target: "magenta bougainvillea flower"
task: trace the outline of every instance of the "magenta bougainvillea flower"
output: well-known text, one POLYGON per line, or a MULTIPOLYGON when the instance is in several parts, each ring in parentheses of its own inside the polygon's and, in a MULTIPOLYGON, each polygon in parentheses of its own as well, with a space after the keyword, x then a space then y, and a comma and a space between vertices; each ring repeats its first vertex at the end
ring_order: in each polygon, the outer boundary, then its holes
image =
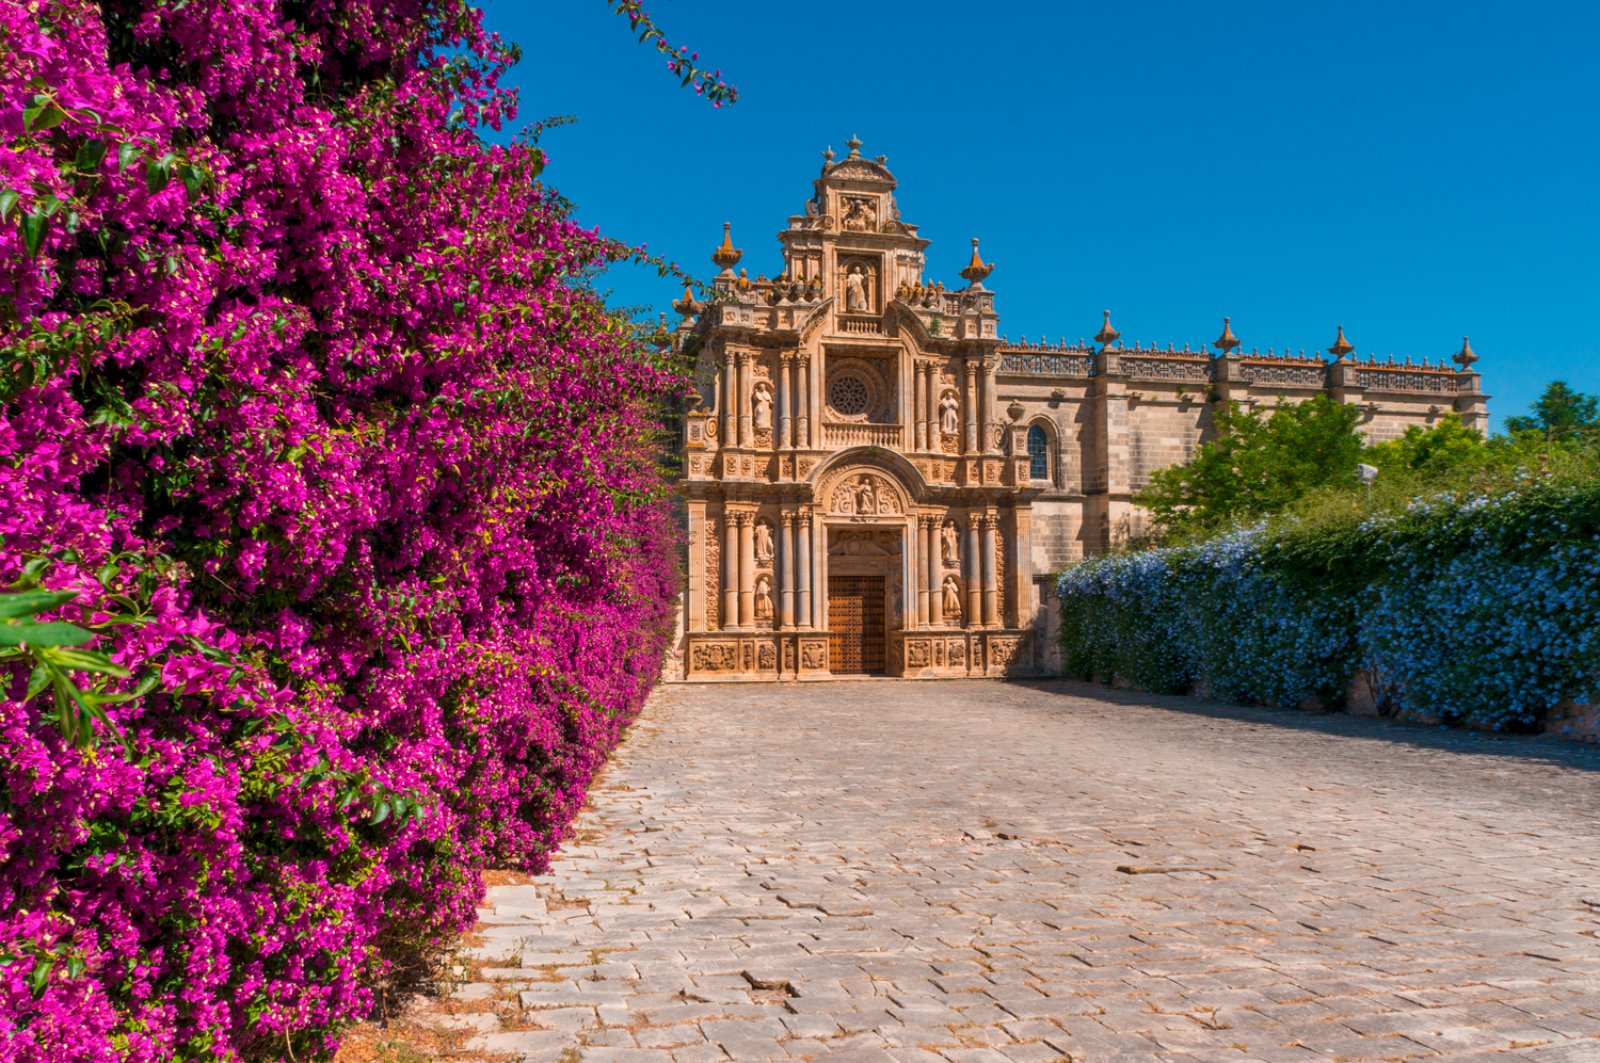
POLYGON ((667 359, 594 296, 587 278, 627 250, 575 224, 538 176, 544 158, 530 143, 490 146, 478 134, 513 118, 516 99, 497 83, 512 53, 455 0, 318 0, 290 5, 235 0, 24 0, 0 11, 0 402, 0 585, 32 592, 33 643, 0 627, 0 1015, 0 1058, 30 1060, 304 1058, 327 1052, 341 1024, 369 1013, 379 987, 417 976, 471 917, 486 865, 542 870, 579 808, 588 782, 658 674, 677 585, 677 535, 657 459, 658 412, 681 385, 667 359))

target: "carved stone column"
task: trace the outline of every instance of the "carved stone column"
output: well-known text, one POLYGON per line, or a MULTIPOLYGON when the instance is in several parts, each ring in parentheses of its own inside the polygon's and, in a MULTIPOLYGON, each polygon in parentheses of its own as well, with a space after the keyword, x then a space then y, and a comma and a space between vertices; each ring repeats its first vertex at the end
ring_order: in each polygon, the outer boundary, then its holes
POLYGON ((967 543, 965 563, 966 573, 966 605, 965 626, 971 628, 982 627, 982 574, 980 540, 981 515, 969 514, 967 525, 967 543))
POLYGON ((736 398, 738 413, 738 437, 740 446, 746 448, 753 447, 753 432, 750 397, 753 384, 753 376, 752 355, 748 352, 740 352, 738 356, 738 386, 736 398))
POLYGON ((979 422, 981 418, 981 412, 978 405, 977 388, 978 366, 972 361, 968 359, 965 363, 965 394, 964 399, 965 427, 965 453, 972 454, 980 452, 979 433, 979 422))
POLYGON ((913 362, 914 449, 918 452, 928 450, 928 433, 925 377, 929 367, 923 362, 913 362))
POLYGON ((754 527, 754 514, 746 512, 736 514, 739 530, 739 562, 740 566, 738 592, 740 627, 750 631, 754 626, 754 594, 755 564, 753 535, 754 527))
POLYGON ((936 628, 943 626, 944 620, 942 608, 943 580, 943 566, 941 554, 942 544, 942 526, 938 515, 929 516, 928 549, 926 572, 926 580, 929 591, 929 625, 936 628))
POLYGON ((926 378, 927 396, 925 402, 928 421, 928 433, 927 446, 929 451, 942 454, 942 431, 940 423, 941 414, 940 405, 941 394, 940 371, 937 363, 929 363, 926 378))
POLYGON ((916 626, 925 628, 929 625, 930 609, 930 589, 925 578, 927 569, 926 560, 933 545, 930 533, 931 526, 934 518, 928 515, 921 515, 917 518, 916 557, 912 569, 916 591, 916 626))
POLYGON ((996 542, 998 519, 994 514, 986 514, 982 519, 983 534, 982 538, 983 606, 983 620, 985 628, 998 626, 998 588, 996 570, 996 542))
POLYGON ((825 555, 827 547, 826 529, 821 513, 814 513, 812 521, 812 626, 818 630, 826 629, 827 623, 826 603, 827 599, 825 555))
POLYGON ((798 574, 798 588, 797 603, 799 623, 804 630, 812 627, 812 520, 809 510, 802 510, 796 516, 795 536, 798 548, 797 566, 798 574))
POLYGON ((723 513, 724 523, 721 550, 723 573, 723 605, 721 617, 721 628, 735 630, 739 627, 738 618, 739 564, 737 514, 725 507, 723 513))
POLYGON ((798 356, 797 379, 798 384, 796 428, 796 447, 807 448, 812 446, 810 431, 811 422, 810 413, 810 355, 802 351, 798 356))
POLYGON ((795 575, 794 554, 796 513, 785 510, 781 515, 780 564, 779 575, 781 607, 780 614, 782 628, 786 630, 795 627, 795 575))
POLYGON ((794 364, 794 355, 789 352, 782 352, 779 357, 779 370, 776 395, 776 403, 778 411, 778 429, 777 445, 780 450, 791 449, 793 445, 792 438, 793 423, 790 400, 792 392, 791 386, 794 364))
POLYGON ((995 358, 985 358, 980 370, 982 385, 981 418, 983 437, 982 452, 991 453, 998 451, 998 442, 995 437, 998 424, 996 409, 997 401, 997 363, 995 358))
POLYGON ((723 447, 733 447, 738 445, 736 404, 737 376, 737 361, 731 353, 724 349, 719 358, 721 392, 719 396, 719 414, 721 419, 719 444, 723 447))

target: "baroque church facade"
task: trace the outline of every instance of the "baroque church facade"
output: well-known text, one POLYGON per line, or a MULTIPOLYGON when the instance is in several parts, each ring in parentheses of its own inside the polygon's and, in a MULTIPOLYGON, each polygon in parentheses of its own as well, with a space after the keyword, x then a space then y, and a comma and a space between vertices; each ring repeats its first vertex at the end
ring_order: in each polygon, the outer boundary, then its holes
POLYGON ((689 540, 681 657, 686 679, 803 679, 876 674, 926 678, 1047 674, 1057 667, 1051 580, 1065 564, 1107 549, 1143 528, 1143 512, 1132 499, 1154 470, 1189 459, 1210 430, 1213 404, 1294 402, 1320 393, 1363 407, 1363 431, 1376 442, 1457 411, 1469 427, 1487 429, 1486 402, 1467 342, 1450 365, 1356 359, 1341 329, 1328 358, 1243 351, 1226 318, 1214 351, 1121 345, 1108 313, 1094 343, 1011 344, 1003 336, 976 239, 958 287, 925 278, 927 242, 899 213, 886 158, 867 159, 853 138, 845 158, 828 151, 812 197, 779 235, 783 265, 777 276, 749 278, 725 224, 712 298, 702 305, 685 289, 675 344, 697 360, 698 398, 683 420, 683 491, 689 540))

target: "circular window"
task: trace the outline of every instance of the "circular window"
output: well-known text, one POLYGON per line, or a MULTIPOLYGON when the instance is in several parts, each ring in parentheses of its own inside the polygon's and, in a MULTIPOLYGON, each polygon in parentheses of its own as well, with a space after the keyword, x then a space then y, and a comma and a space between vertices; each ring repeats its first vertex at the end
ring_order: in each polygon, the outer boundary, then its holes
POLYGON ((867 411, 869 404, 869 393, 866 384, 858 377, 851 375, 836 375, 829 381, 828 400, 830 406, 838 413, 847 417, 864 415, 867 411))

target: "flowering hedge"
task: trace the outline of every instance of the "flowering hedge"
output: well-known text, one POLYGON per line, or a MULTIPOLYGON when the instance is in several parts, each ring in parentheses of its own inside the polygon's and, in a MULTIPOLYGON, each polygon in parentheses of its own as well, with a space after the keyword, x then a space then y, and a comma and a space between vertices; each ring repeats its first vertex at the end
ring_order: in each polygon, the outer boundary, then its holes
POLYGON ((1229 700, 1295 705, 1312 696, 1337 705, 1358 671, 1373 676, 1382 707, 1390 712, 1496 729, 1534 726, 1565 699, 1594 700, 1600 693, 1600 484, 1595 479, 1521 479, 1506 489, 1446 491, 1415 499, 1392 511, 1332 520, 1287 521, 1232 531, 1191 545, 1155 548, 1096 559, 1068 568, 1059 579, 1065 658, 1069 674, 1167 692, 1196 690, 1229 700))
POLYGON ((512 116, 516 101, 497 81, 513 55, 459 0, 327 0, 291 5, 220 0, 39 0, 0 6, 0 404, 0 665, 0 1058, 34 1060, 301 1058, 326 1052, 340 1024, 368 1013, 381 986, 415 977, 472 915, 487 864, 540 870, 569 827, 591 776, 657 675, 676 588, 676 534, 655 458, 655 411, 678 381, 638 333, 598 302, 586 279, 623 249, 576 225, 537 179, 543 156, 528 143, 489 147, 478 134, 512 116))

